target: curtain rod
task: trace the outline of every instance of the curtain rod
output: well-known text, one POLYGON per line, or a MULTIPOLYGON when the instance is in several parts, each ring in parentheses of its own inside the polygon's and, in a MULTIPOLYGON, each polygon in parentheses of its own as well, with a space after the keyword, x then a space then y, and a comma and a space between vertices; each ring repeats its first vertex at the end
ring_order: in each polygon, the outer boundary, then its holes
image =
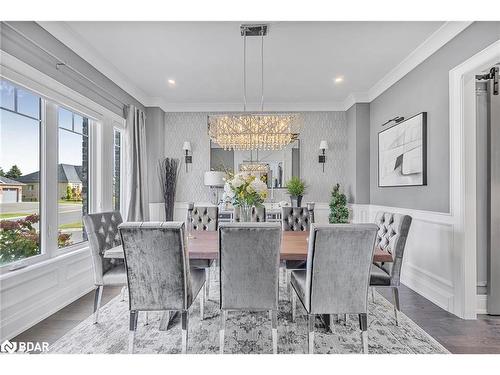
MULTIPOLYGON (((111 93, 106 89, 74 68, 70 65, 65 62, 56 55, 41 46, 35 41, 11 25, 7 22, 3 22, 4 25, 6 25, 15 32, 34 45, 42 51, 51 57, 56 60, 55 67, 58 71, 62 65, 63 66, 69 69, 92 84, 97 87, 116 101, 121 105, 124 113, 129 104, 123 103, 121 99, 118 98, 111 93)), ((90 89, 95 93, 101 97, 109 101, 109 99, 98 92, 90 89)))

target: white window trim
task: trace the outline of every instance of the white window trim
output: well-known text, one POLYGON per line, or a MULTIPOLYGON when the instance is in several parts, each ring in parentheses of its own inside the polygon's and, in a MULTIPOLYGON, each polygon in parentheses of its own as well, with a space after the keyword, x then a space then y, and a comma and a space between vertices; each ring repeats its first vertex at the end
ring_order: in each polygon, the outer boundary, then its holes
MULTIPOLYGON (((112 159, 107 164, 102 157, 104 149, 109 146, 104 143, 104 128, 111 128, 116 127, 124 132, 125 128, 125 119, 87 98, 3 51, 0 51, 0 77, 10 81, 33 92, 42 98, 42 126, 40 146, 41 150, 56 150, 56 152, 41 153, 40 162, 40 173, 42 181, 46 181, 44 190, 41 185, 40 197, 41 202, 40 215, 42 236, 41 238, 42 254, 11 263, 0 267, 0 280, 4 277, 26 270, 35 266, 39 267, 45 262, 49 262, 53 259, 88 247, 88 242, 78 243, 59 250, 57 244, 58 223, 57 210, 48 209, 58 205, 57 189, 58 137, 58 122, 46 117, 55 115, 57 121, 57 105, 63 106, 81 114, 92 120, 94 124, 90 127, 89 136, 91 140, 89 144, 89 212, 101 211, 112 206, 112 195, 107 194, 103 187, 111 183, 113 174, 112 159)), ((124 196, 123 185, 121 191, 121 203, 123 208, 124 196)))

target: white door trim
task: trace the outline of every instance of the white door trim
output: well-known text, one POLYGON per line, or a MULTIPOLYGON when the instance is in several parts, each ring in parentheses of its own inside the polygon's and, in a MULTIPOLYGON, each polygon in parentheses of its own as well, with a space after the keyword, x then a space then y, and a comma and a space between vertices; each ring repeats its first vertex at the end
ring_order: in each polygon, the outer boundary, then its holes
POLYGON ((500 39, 453 69, 449 71, 450 119, 450 187, 451 213, 454 219, 453 232, 453 243, 456 256, 454 265, 455 275, 455 297, 453 310, 455 314, 465 319, 476 319, 476 192, 475 188, 476 178, 476 131, 475 120, 468 118, 466 108, 471 105, 467 101, 469 97, 466 90, 466 76, 486 68, 491 64, 500 61, 500 39))

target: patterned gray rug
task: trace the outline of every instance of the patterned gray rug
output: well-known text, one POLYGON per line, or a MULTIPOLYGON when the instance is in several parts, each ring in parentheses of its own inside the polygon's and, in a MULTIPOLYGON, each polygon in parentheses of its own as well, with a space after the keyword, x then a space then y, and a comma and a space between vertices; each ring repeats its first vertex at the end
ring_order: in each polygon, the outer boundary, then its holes
MULTIPOLYGON (((119 295, 100 309, 99 324, 94 324, 91 316, 66 334, 49 348, 49 353, 128 353, 128 302, 120 300, 119 295)), ((402 313, 399 314, 399 326, 395 326, 392 304, 376 292, 374 303, 370 297, 368 324, 369 353, 397 353, 412 354, 449 353, 445 348, 402 313)), ((226 327, 225 353, 246 354, 272 353, 271 332, 271 324, 267 313, 229 312, 226 327)), ((218 289, 217 281, 212 280, 210 301, 205 305, 205 320, 200 321, 198 301, 194 302, 190 312, 189 321, 188 353, 196 354, 219 353, 219 330, 218 289)), ((159 331, 160 313, 149 313, 149 324, 145 326, 145 312, 139 315, 135 349, 135 353, 180 353, 181 341, 180 318, 175 318, 168 331, 159 331)), ((362 353, 361 339, 357 316, 348 316, 347 324, 335 323, 332 332, 326 330, 321 320, 317 319, 315 333, 315 353, 362 353)), ((297 308, 297 318, 295 323, 290 323, 291 311, 285 288, 281 284, 278 320, 278 352, 284 354, 307 353, 307 327, 304 312, 299 302, 297 308)))

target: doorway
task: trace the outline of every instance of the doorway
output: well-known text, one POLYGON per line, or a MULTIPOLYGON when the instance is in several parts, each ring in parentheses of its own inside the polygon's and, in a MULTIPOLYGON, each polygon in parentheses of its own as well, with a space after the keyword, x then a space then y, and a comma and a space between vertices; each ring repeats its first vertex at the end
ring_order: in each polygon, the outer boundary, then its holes
POLYGON ((491 315, 500 315, 500 232, 500 176, 500 105, 499 78, 500 62, 475 75, 476 101, 476 163, 477 219, 476 223, 477 241, 477 285, 478 313, 485 313, 491 315))
POLYGON ((453 218, 454 270, 453 287, 454 291, 452 312, 465 319, 476 319, 478 300, 478 276, 477 259, 478 255, 477 200, 477 149, 476 140, 477 136, 476 125, 476 75, 490 69, 500 61, 500 39, 450 71, 450 178, 451 214, 453 218))

